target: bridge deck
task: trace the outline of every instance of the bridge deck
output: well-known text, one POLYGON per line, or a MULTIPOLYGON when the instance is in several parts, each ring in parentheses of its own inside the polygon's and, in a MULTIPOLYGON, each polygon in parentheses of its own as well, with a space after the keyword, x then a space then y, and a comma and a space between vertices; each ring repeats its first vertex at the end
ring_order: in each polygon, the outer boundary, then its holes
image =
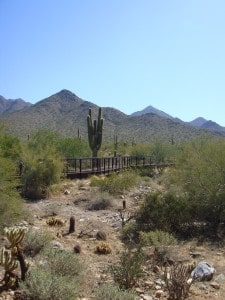
POLYGON ((108 174, 112 172, 119 171, 123 169, 141 167, 161 168, 174 164, 170 161, 161 163, 157 163, 153 161, 152 157, 148 156, 147 157, 141 156, 122 156, 118 157, 114 157, 92 158, 66 158, 66 166, 64 170, 65 176, 72 179, 79 178, 84 178, 90 175, 99 174, 108 174))

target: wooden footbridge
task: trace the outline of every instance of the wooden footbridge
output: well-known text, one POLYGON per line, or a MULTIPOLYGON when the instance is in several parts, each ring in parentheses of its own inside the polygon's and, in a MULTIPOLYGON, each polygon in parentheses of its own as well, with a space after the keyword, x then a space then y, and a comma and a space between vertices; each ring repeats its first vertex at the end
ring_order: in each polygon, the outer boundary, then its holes
POLYGON ((94 158, 86 157, 88 158, 66 158, 66 165, 64 169, 64 175, 68 178, 72 179, 79 178, 84 178, 90 175, 99 174, 104 174, 106 175, 112 172, 119 171, 124 169, 133 168, 147 167, 152 168, 162 168, 173 165, 173 162, 169 161, 164 162, 160 163, 156 163, 151 156, 119 156, 115 157, 110 155, 110 157, 94 158))

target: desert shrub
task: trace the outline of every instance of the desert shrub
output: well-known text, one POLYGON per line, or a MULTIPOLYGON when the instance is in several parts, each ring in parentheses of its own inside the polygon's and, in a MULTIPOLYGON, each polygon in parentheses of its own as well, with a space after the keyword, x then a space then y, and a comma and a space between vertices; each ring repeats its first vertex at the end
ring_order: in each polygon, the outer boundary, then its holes
POLYGON ((136 222, 127 222, 123 227, 122 225, 121 232, 121 239, 127 244, 134 244, 138 242, 138 235, 139 235, 138 231, 138 227, 136 222))
POLYGON ((124 171, 119 173, 114 173, 106 177, 97 179, 95 176, 91 181, 91 185, 93 186, 97 186, 101 189, 100 190, 109 192, 111 194, 116 195, 122 193, 126 190, 128 190, 132 187, 138 182, 138 178, 137 174, 133 171, 129 170, 130 171, 124 171))
POLYGON ((163 141, 157 138, 155 142, 151 144, 151 148, 150 152, 153 159, 156 163, 161 163, 165 162, 165 160, 171 157, 173 151, 172 151, 173 149, 170 144, 166 143, 163 141))
POLYGON ((118 265, 112 266, 111 266, 110 270, 115 282, 119 285, 120 288, 123 288, 128 289, 133 287, 136 283, 139 278, 143 276, 142 266, 144 261, 144 255, 140 247, 137 249, 132 249, 134 250, 129 249, 123 252, 120 258, 120 262, 118 265))
POLYGON ((12 178, 12 174, 14 174, 14 165, 11 159, 1 157, 1 150, 0 152, 0 166, 1 164, 0 171, 0 228, 7 226, 15 222, 20 219, 23 213, 23 202, 16 188, 18 184, 18 182, 12 178))
MULTIPOLYGON (((10 158, 15 162, 19 160, 20 158, 21 150, 22 148, 21 143, 18 138, 4 133, 5 132, 0 132, 0 143, 1 153, 2 157, 6 158, 10 158)), ((1 127, 0 130, 1 131, 1 127)))
POLYGON ((150 151, 151 147, 150 144, 139 144, 135 145, 132 145, 134 146, 130 147, 129 151, 129 155, 134 156, 148 156, 150 155, 150 151))
POLYGON ((23 196, 30 199, 38 199, 47 197, 50 190, 53 185, 59 182, 61 177, 64 164, 62 158, 57 150, 57 142, 56 142, 53 134, 42 132, 37 132, 35 136, 30 138, 28 145, 24 148, 23 152, 22 159, 24 163, 24 167, 22 175, 22 182, 23 186, 22 191, 23 196))
POLYGON ((31 268, 28 276, 25 282, 20 283, 20 288, 25 291, 26 295, 32 300, 47 300, 54 299, 59 300, 64 299, 69 300, 73 299, 77 299, 80 288, 82 281, 82 277, 81 273, 82 269, 82 265, 77 256, 71 252, 65 251, 61 251, 50 248, 46 248, 41 252, 43 260, 41 265, 35 268, 31 268))
POLYGON ((161 230, 165 231, 178 233, 183 232, 187 232, 195 215, 194 209, 193 205, 191 208, 189 199, 184 195, 180 196, 173 193, 164 193, 159 192, 153 193, 147 195, 137 214, 137 218, 136 220, 139 231, 148 231, 161 230))
POLYGON ((47 263, 47 267, 51 272, 51 273, 62 276, 75 277, 79 275, 81 273, 82 269, 82 265, 78 257, 76 256, 71 252, 65 251, 61 251, 51 248, 48 248, 44 249, 43 254, 45 258, 47 263))
POLYGON ((97 289, 94 295, 94 299, 99 300, 99 299, 104 300, 134 300, 136 299, 136 295, 133 293, 129 291, 125 291, 120 289, 119 287, 115 285, 113 286, 110 284, 103 284, 97 289))
POLYGON ((26 234, 23 241, 23 250, 25 255, 33 257, 40 253, 41 250, 48 245, 51 239, 51 234, 45 231, 35 230, 30 229, 26 234))
POLYGON ((177 239, 171 234, 167 232, 159 230, 155 230, 157 231, 144 232, 140 232, 140 241, 141 245, 147 246, 149 245, 154 246, 154 259, 157 264, 163 264, 167 262, 167 261, 171 259, 171 255, 173 248, 177 243, 177 239))
POLYGON ((78 139, 71 138, 67 137, 69 138, 60 139, 58 146, 57 146, 59 150, 63 155, 63 156, 67 158, 76 157, 89 157, 91 156, 91 152, 88 144, 87 141, 77 138, 78 139))
POLYGON ((97 194, 91 202, 91 203, 88 204, 87 207, 88 210, 102 210, 110 208, 112 205, 112 199, 109 194, 105 192, 100 192, 102 193, 97 193, 97 194))
POLYGON ((155 248, 160 249, 160 248, 169 246, 174 245, 177 243, 177 239, 171 234, 167 232, 160 230, 155 230, 157 231, 144 232, 140 232, 140 240, 143 245, 153 245, 155 248))
POLYGON ((50 270, 44 269, 39 267, 31 270, 25 282, 21 283, 20 287, 25 293, 29 298, 31 300, 60 300, 64 299, 66 300, 77 299, 79 291, 79 286, 76 279, 72 280, 66 276, 62 276, 53 274, 50 270))
POLYGON ((38 199, 47 197, 49 189, 53 184, 59 182, 62 170, 62 165, 60 160, 55 160, 52 158, 46 158, 42 160, 36 160, 32 162, 27 162, 22 175, 22 181, 23 185, 22 194, 26 197, 30 199, 38 199))
POLYGON ((194 140, 184 145, 180 154, 177 158, 176 168, 171 172, 170 177, 169 186, 173 185, 187 195, 189 199, 189 207, 192 207, 192 211, 195 211, 193 219, 192 217, 193 222, 200 222, 208 224, 214 230, 213 234, 215 235, 218 225, 225 222, 225 204, 224 200, 225 194, 225 178, 224 174, 225 164, 225 141, 222 139, 217 139, 211 140, 204 138, 205 139, 194 140))

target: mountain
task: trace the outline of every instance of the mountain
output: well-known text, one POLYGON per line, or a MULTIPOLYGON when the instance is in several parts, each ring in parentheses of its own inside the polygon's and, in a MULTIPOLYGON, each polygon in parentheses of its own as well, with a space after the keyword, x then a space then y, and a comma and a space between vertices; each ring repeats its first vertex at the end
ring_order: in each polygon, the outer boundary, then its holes
POLYGON ((209 130, 210 131, 217 132, 223 134, 225 134, 225 127, 220 126, 220 125, 215 122, 211 120, 207 120, 201 117, 198 118, 190 122, 190 124, 196 127, 209 130))
MULTIPOLYGON (((98 106, 91 102, 82 99, 70 91, 63 90, 55 94, 21 110, 2 115, 1 119, 10 126, 7 127, 9 132, 23 139, 27 139, 27 136, 40 129, 46 128, 57 132, 66 137, 77 137, 78 128, 81 135, 87 141, 87 126, 86 121, 88 113, 88 109, 92 107, 93 113, 93 118, 97 118, 98 106)), ((138 116, 129 116, 114 108, 110 107, 103 107, 104 128, 103 137, 103 141, 112 143, 114 134, 117 134, 119 142, 129 143, 134 140, 136 142, 149 142, 159 138, 169 141, 172 137, 176 143, 176 141, 184 140, 208 133, 209 131, 191 126, 182 122, 177 121, 174 119, 166 118, 153 113, 149 113, 138 116)))
POLYGON ((30 107, 32 104, 23 100, 24 99, 6 99, 2 96, 0 94, 0 115, 2 115, 6 113, 9 113, 20 110, 27 107, 30 107))
POLYGON ((140 116, 148 113, 152 113, 165 118, 172 119, 173 119, 173 117, 166 113, 162 111, 157 109, 150 105, 151 106, 148 106, 144 109, 143 110, 132 113, 131 116, 140 116))
POLYGON ((201 127, 206 121, 207 123, 207 120, 201 117, 199 117, 193 120, 194 121, 189 122, 190 124, 197 127, 201 127))
MULTIPOLYGON (((205 129, 210 131, 224 135, 225 135, 225 127, 220 126, 220 125, 215 122, 211 121, 212 120, 209 121, 201 117, 199 117, 190 122, 186 122, 187 126, 188 124, 197 128, 205 129)), ((150 113, 152 113, 165 118, 170 119, 176 122, 182 123, 186 123, 185 122, 178 118, 174 118, 168 114, 162 111, 157 109, 152 106, 149 106, 144 109, 140 111, 135 112, 130 116, 139 116, 144 115, 150 113)))

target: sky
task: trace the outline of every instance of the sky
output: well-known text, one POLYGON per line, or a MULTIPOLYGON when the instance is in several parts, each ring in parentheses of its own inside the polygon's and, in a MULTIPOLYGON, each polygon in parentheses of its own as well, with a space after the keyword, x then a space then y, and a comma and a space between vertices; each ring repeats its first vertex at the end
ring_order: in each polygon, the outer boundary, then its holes
POLYGON ((190 121, 200 116, 225 126, 225 0, 219 0, 0 0, 0 95, 8 99, 21 98, 28 102, 35 103, 63 89, 69 90, 81 98, 103 107, 113 107, 127 114, 141 110, 150 105, 184 121, 190 121))

